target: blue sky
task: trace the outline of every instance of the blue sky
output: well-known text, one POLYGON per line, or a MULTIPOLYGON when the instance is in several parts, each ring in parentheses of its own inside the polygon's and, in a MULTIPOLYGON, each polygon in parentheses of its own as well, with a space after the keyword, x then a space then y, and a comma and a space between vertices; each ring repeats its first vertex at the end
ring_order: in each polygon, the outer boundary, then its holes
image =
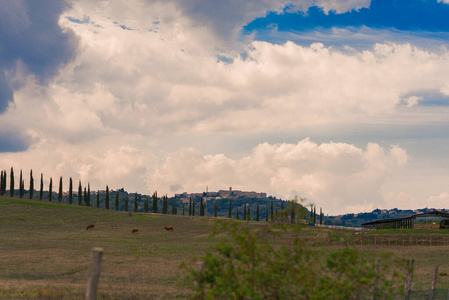
POLYGON ((287 199, 301 197, 331 213, 371 211, 376 208, 445 208, 449 200, 449 138, 449 6, 448 1, 308 0, 252 0, 209 2, 199 1, 104 0, 99 6, 91 0, 8 1, 0 7, 0 148, 0 162, 4 169, 29 169, 44 174, 44 181, 61 176, 90 183, 92 189, 119 188, 146 193, 169 194, 223 189, 252 190, 287 199))

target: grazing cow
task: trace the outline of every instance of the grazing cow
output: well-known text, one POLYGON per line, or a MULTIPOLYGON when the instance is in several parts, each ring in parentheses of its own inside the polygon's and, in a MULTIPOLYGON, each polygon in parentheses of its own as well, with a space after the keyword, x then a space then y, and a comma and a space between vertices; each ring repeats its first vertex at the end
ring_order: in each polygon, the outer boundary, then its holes
POLYGON ((134 228, 133 230, 132 228, 132 233, 138 233, 138 228, 134 228))
POLYGON ((169 231, 173 231, 174 230, 174 226, 167 226, 163 228, 167 230, 169 231))
POLYGON ((90 229, 94 229, 94 224, 89 224, 86 229, 86 230, 90 229))

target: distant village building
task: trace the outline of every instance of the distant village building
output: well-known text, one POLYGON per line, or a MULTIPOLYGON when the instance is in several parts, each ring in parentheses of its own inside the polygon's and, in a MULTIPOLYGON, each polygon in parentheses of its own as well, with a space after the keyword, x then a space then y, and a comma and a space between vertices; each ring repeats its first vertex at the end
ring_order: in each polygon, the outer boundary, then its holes
POLYGON ((253 191, 249 192, 245 191, 232 190, 232 187, 230 187, 229 190, 220 190, 217 192, 190 193, 185 192, 181 194, 175 194, 175 198, 182 200, 184 202, 189 202, 190 198, 195 199, 202 197, 206 197, 208 201, 209 200, 216 200, 225 198, 230 199, 236 199, 242 197, 261 199, 267 199, 267 193, 258 193, 253 191))

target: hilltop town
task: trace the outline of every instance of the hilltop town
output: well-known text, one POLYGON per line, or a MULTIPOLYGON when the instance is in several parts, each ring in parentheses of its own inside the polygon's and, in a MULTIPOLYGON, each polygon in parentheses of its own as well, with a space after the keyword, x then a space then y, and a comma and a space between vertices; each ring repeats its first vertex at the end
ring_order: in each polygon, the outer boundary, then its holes
POLYGON ((190 198, 194 199, 198 199, 202 197, 208 200, 232 199, 246 198, 263 199, 267 199, 267 193, 260 193, 252 191, 250 192, 246 191, 232 190, 232 187, 230 187, 229 190, 220 190, 217 192, 208 192, 198 193, 189 193, 185 192, 181 194, 175 194, 175 198, 180 200, 185 203, 189 202, 190 198))

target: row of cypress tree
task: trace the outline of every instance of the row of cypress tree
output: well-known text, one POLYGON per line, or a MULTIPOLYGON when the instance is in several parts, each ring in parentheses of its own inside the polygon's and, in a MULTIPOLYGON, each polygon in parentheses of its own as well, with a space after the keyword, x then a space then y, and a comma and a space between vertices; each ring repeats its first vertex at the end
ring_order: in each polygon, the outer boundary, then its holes
MULTIPOLYGON (((73 181, 71 177, 69 181, 68 204, 72 205, 76 195, 78 205, 91 206, 91 197, 90 182, 83 190, 81 180, 79 180, 77 195, 73 193, 73 181)), ((274 206, 273 200, 271 200, 270 212, 268 206, 265 207, 265 221, 272 220, 278 216, 278 208, 274 206)), ((0 196, 6 195, 6 181, 7 173, 2 169, 0 177, 0 196)), ((243 206, 243 220, 251 221, 254 217, 251 214, 250 206, 245 202, 243 206)), ((19 179, 19 186, 18 197, 23 198, 25 194, 25 186, 21 169, 19 179)), ((34 182, 33 173, 31 169, 30 174, 30 182, 28 195, 30 199, 34 199, 34 182)), ((169 214, 168 201, 168 197, 166 195, 161 197, 162 205, 162 214, 169 214)), ((151 196, 152 202, 152 212, 158 212, 158 200, 157 191, 151 196)), ((104 209, 110 209, 110 194, 109 187, 106 186, 104 205, 104 209)), ((15 192, 14 185, 14 171, 11 166, 10 179, 10 196, 13 197, 15 192)), ((58 201, 60 204, 63 200, 63 179, 61 175, 59 182, 58 201)), ((311 206, 309 221, 316 223, 317 220, 316 207, 311 206)), ((293 220, 298 212, 297 204, 291 201, 290 215, 293 220)), ((190 198, 188 216, 195 216, 195 201, 190 198)), ((43 200, 44 194, 43 174, 41 172, 39 196, 39 200, 43 200)), ((50 177, 48 192, 48 199, 51 203, 53 199, 53 181, 50 177)), ((119 210, 120 206, 120 193, 117 189, 115 193, 115 201, 114 206, 115 210, 119 210)), ((203 197, 200 197, 199 216, 205 216, 205 206, 203 197)), ((138 194, 135 192, 133 212, 139 212, 139 207, 138 194)), ((124 202, 124 211, 130 211, 129 204, 129 195, 127 192, 124 202)), ((149 212, 149 197, 145 197, 143 208, 143 212, 149 212)), ((300 205, 299 217, 306 220, 306 213, 304 207, 300 205)), ((173 200, 171 210, 171 214, 178 214, 178 207, 173 200)), ((256 221, 260 221, 260 207, 257 203, 255 216, 256 221)), ((100 191, 96 192, 96 207, 100 209, 100 191)), ((232 218, 232 200, 229 200, 228 218, 232 218)), ((288 212, 284 211, 284 201, 281 201, 281 217, 284 217, 288 212)), ((217 203, 215 200, 214 207, 214 217, 218 217, 217 208, 217 203)), ((240 219, 239 209, 237 207, 235 215, 235 219, 240 219)), ((323 213, 320 208, 319 221, 322 224, 323 213)), ((182 202, 182 215, 186 215, 185 208, 185 204, 182 202)))

